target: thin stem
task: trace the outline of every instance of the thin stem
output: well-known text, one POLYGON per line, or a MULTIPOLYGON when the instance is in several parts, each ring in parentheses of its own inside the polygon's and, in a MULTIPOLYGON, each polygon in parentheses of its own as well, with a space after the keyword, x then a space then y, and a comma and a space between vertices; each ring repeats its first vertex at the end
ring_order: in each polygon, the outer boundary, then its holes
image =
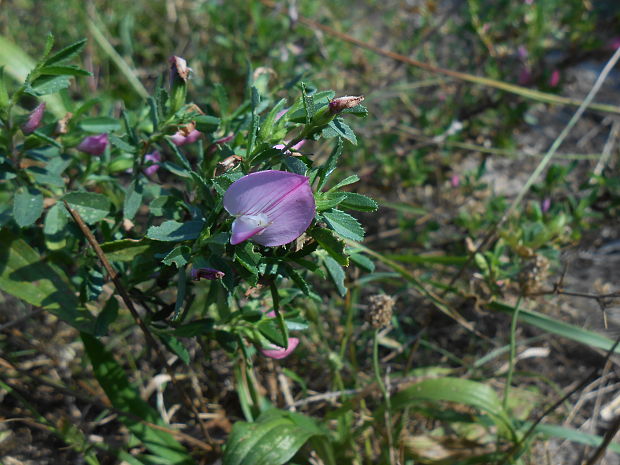
POLYGON ((511 323, 510 333, 509 358, 509 366, 506 378, 505 387, 504 386, 503 405, 505 410, 507 407, 509 394, 513 376, 516 354, 516 332, 522 296, 520 295, 517 301, 511 323))
POLYGON ((390 394, 383 381, 380 368, 378 353, 378 338, 379 330, 378 328, 374 330, 373 339, 373 366, 375 378, 378 386, 384 396, 386 408, 385 411, 385 421, 389 452, 388 450, 389 461, 390 465, 395 463, 391 423, 391 405, 390 394))

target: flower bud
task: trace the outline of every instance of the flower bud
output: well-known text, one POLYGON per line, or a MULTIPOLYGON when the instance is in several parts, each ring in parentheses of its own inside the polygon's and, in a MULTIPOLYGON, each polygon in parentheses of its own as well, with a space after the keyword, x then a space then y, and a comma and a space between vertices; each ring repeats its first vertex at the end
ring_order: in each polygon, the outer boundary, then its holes
POLYGON ((46 105, 45 102, 42 102, 31 112, 27 121, 21 128, 24 134, 29 134, 35 131, 41 124, 42 119, 46 105))
POLYGON ((220 279, 224 277, 225 273, 221 271, 211 268, 204 267, 200 268, 192 268, 190 273, 192 280, 197 281, 201 279, 214 280, 220 279))
POLYGON ((288 347, 286 348, 281 347, 273 345, 269 348, 261 348, 260 351, 264 356, 278 360, 286 357, 290 355, 295 349, 299 343, 299 339, 294 337, 288 337, 288 347))
POLYGON ((158 162, 161 161, 161 155, 159 151, 155 150, 155 151, 145 155, 144 161, 152 163, 144 169, 144 173, 148 176, 152 176, 158 171, 159 167, 158 162))
POLYGON ((188 67, 185 59, 177 56, 174 56, 169 59, 170 67, 170 107, 171 113, 175 113, 177 111, 185 104, 187 89, 187 82, 192 71, 191 67, 188 67))
POLYGON ((342 97, 336 98, 329 102, 329 112, 334 115, 340 113, 346 109, 352 108, 358 105, 364 100, 364 96, 344 96, 342 97))
POLYGON ((77 147, 77 149, 85 153, 98 156, 103 154, 108 144, 108 134, 106 133, 97 135, 85 137, 80 143, 77 147))
POLYGON ((186 131, 182 129, 177 131, 174 135, 170 137, 171 141, 177 146, 181 146, 195 142, 202 136, 201 132, 195 129, 191 129, 190 131, 186 131))

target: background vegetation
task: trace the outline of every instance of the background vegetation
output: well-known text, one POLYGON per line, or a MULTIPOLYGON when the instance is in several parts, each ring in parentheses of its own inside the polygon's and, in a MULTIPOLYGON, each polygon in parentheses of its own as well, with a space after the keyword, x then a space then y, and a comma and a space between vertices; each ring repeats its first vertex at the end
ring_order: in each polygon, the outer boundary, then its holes
MULTIPOLYGON (((320 278, 314 279, 315 293, 296 309, 308 324, 296 352, 278 362, 258 355, 251 364, 237 352, 228 353, 210 336, 184 340, 187 364, 169 347, 165 354, 203 420, 203 430, 170 384, 170 379, 129 315, 122 308, 105 338, 87 338, 49 313, 6 294, 0 312, 0 414, 0 456, 5 463, 188 463, 215 463, 224 456, 225 463, 260 463, 238 445, 254 436, 256 443, 278 449, 278 428, 297 431, 292 454, 266 463, 534 463, 594 463, 602 457, 615 464, 620 445, 610 440, 620 426, 613 401, 617 395, 618 373, 610 349, 614 350, 619 192, 618 155, 620 73, 612 69, 583 116, 571 119, 595 85, 595 79, 620 46, 620 8, 615 1, 551 0, 513 1, 471 0, 292 2, 175 0, 154 2, 4 0, 0 5, 0 58, 10 90, 17 89, 44 49, 48 32, 55 34, 56 50, 87 37, 86 47, 74 61, 93 75, 74 78, 69 88, 47 107, 57 120, 68 109, 96 97, 86 114, 120 119, 121 110, 149 112, 145 101, 167 77, 169 56, 183 56, 193 70, 188 97, 208 114, 223 117, 249 100, 248 75, 253 76, 272 101, 298 98, 300 80, 312 90, 334 89, 336 95, 364 95, 369 117, 349 121, 357 135, 357 146, 346 141, 339 168, 343 176, 356 173, 361 181, 344 189, 374 197, 380 210, 355 214, 367 232, 363 244, 347 243, 365 256, 345 273, 346 292, 320 278), (377 295, 391 296, 394 306, 389 326, 374 330, 366 316, 377 304, 377 295), (97 366, 121 370, 120 391, 111 392, 97 366), (161 451, 144 446, 153 430, 167 432, 161 451), (133 386, 145 402, 136 411, 128 407, 133 386), (128 409, 134 420, 120 421, 128 409)), ((333 139, 309 142, 301 152, 319 164, 331 154, 333 139)), ((4 207, 1 217, 3 240, 19 230, 4 207)), ((102 311, 113 288, 91 303, 95 312, 102 311)), ((14 193, 0 180, 0 197, 7 206, 14 193)), ((25 117, 37 101, 24 96, 19 111, 25 117)), ((207 298, 210 285, 194 287, 198 300, 207 298)), ((93 258, 92 265, 104 290, 103 271, 93 258)), ((42 236, 43 221, 28 233, 42 236)), ((91 259, 83 248, 75 262, 91 259)), ((174 287, 162 299, 176 301, 174 287)))

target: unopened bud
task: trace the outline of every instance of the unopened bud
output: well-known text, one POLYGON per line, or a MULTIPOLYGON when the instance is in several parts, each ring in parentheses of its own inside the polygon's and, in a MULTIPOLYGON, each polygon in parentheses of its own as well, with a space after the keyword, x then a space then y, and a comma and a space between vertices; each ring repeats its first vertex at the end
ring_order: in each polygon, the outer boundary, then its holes
POLYGON ((204 268, 192 268, 191 272, 190 272, 192 280, 197 281, 201 279, 214 280, 220 279, 224 277, 225 273, 216 269, 203 267, 204 268))
POLYGON ((46 106, 45 102, 42 102, 31 112, 27 121, 22 127, 22 132, 25 134, 29 134, 35 131, 41 124, 44 112, 46 106))
POLYGON ((85 137, 82 141, 77 147, 77 149, 85 153, 93 155, 102 155, 105 151, 108 144, 108 134, 106 133, 97 135, 85 137))
POLYGON ((364 100, 364 96, 344 96, 342 97, 336 98, 329 102, 329 112, 334 115, 340 113, 346 109, 352 108, 358 105, 364 100))
POLYGON ((155 151, 145 155, 144 161, 152 163, 144 169, 144 173, 148 176, 152 176, 159 170, 159 166, 158 162, 160 162, 162 157, 159 151, 155 150, 155 151))
POLYGON ((177 111, 185 104, 187 89, 187 82, 192 71, 191 67, 188 67, 185 59, 175 56, 174 56, 169 59, 170 67, 170 107, 171 113, 175 113, 177 111))

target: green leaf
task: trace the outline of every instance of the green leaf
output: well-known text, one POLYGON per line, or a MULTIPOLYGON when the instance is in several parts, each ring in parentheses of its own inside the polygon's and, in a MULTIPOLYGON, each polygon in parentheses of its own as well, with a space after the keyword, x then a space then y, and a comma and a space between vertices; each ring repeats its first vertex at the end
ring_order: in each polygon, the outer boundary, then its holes
POLYGON ((305 122, 308 126, 311 122, 311 121, 315 114, 315 110, 313 98, 312 96, 307 94, 305 85, 302 81, 301 85, 302 95, 302 99, 305 116, 305 122))
POLYGON ((90 360, 95 376, 113 406, 117 409, 128 414, 119 416, 120 421, 137 437, 142 445, 165 463, 173 465, 191 465, 195 463, 187 451, 171 434, 151 427, 140 420, 159 425, 166 426, 155 410, 141 398, 138 391, 131 385, 125 372, 112 355, 101 342, 92 336, 82 333, 81 336, 87 356, 90 360))
POLYGON ((4 115, 9 103, 9 98, 5 80, 4 73, 4 66, 0 66, 0 116, 4 115))
POLYGON ((109 199, 104 195, 96 193, 86 192, 72 192, 63 196, 61 200, 66 200, 70 207, 76 210, 85 222, 90 225, 95 224, 104 218, 109 214, 111 203, 109 199))
POLYGON ((271 342, 275 344, 280 347, 287 347, 288 337, 286 326, 280 326, 276 321, 276 319, 270 318, 268 319, 263 319, 258 323, 256 327, 264 337, 265 337, 271 342))
POLYGON ((356 241, 362 241, 364 236, 364 230, 356 219, 350 215, 339 210, 334 209, 330 211, 325 212, 322 214, 331 228, 342 237, 356 241))
POLYGON ((40 74, 45 75, 55 75, 78 76, 91 76, 93 74, 76 66, 70 65, 68 66, 46 66, 39 69, 40 74))
POLYGON ((341 203, 341 207, 346 209, 350 209, 359 211, 370 212, 376 211, 378 207, 377 203, 372 199, 364 195, 356 193, 348 192, 344 194, 346 195, 346 199, 341 203))
POLYGON ((177 337, 186 337, 190 338, 203 335, 208 334, 212 332, 214 327, 214 320, 206 318, 208 319, 204 319, 196 320, 191 322, 175 328, 172 334, 177 337))
POLYGON ((333 120, 329 122, 326 128, 322 130, 322 135, 324 138, 341 137, 347 140, 354 145, 357 145, 357 140, 355 135, 352 129, 346 124, 342 118, 338 117, 333 120))
POLYGON ((198 238, 205 224, 203 221, 193 220, 184 223, 180 223, 176 221, 170 220, 171 221, 166 221, 159 226, 151 226, 148 230, 146 236, 151 239, 161 241, 179 242, 187 240, 192 240, 198 238))
POLYGON ((125 194, 123 209, 124 217, 130 220, 132 220, 140 207, 142 203, 143 195, 143 186, 141 178, 137 176, 131 183, 127 188, 125 194))
POLYGON ((334 259, 330 256, 325 256, 323 260, 329 276, 334 284, 335 284, 340 295, 343 297, 347 294, 347 289, 344 283, 345 279, 345 273, 341 265, 334 259))
POLYGON ((325 434, 309 417, 293 412, 285 412, 274 409, 264 412, 255 423, 236 422, 228 441, 222 460, 222 465, 282 465, 288 462, 311 437, 325 434))
POLYGON ((196 129, 204 133, 210 133, 214 131, 219 127, 221 120, 215 116, 205 115, 201 115, 195 117, 193 121, 196 125, 196 129))
POLYGON ((254 245, 250 242, 247 241, 235 247, 235 260, 254 275, 258 275, 258 265, 260 261, 261 255, 254 251, 254 245))
POLYGON ((66 61, 76 55, 79 54, 84 47, 86 43, 86 39, 82 39, 62 49, 47 59, 44 63, 45 66, 51 66, 66 61))
POLYGON ((351 260, 357 265, 367 271, 372 273, 375 269, 374 262, 364 255, 356 253, 351 253, 350 256, 351 260))
POLYGON ((348 266, 349 262, 348 254, 345 251, 345 244, 341 239, 336 237, 332 231, 324 228, 315 228, 309 232, 309 235, 317 241, 322 248, 328 252, 330 256, 336 260, 341 266, 348 266))
POLYGON ((271 110, 267 116, 263 121, 260 128, 259 133, 259 138, 264 141, 270 140, 273 136, 272 134, 275 121, 277 114, 282 110, 286 103, 286 99, 281 99, 271 110))
POLYGON ((315 200, 316 208, 317 211, 320 212, 333 208, 337 206, 347 198, 347 193, 339 192, 317 192, 315 200))
POLYGON ((119 130, 121 126, 120 121, 114 118, 103 116, 98 116, 94 117, 88 117, 84 118, 80 121, 79 126, 84 131, 92 133, 108 133, 113 132, 119 130))
POLYGON ((325 184, 327 180, 336 167, 339 159, 342 154, 343 148, 343 143, 341 138, 338 138, 337 143, 327 160, 324 164, 320 167, 319 172, 320 181, 318 186, 318 190, 321 190, 325 184))
POLYGON ((309 285, 302 275, 290 266, 287 266, 286 269, 288 275, 302 292, 306 295, 310 295, 310 289, 309 285))
POLYGON ((135 147, 119 137, 114 134, 110 134, 108 135, 110 143, 121 150, 125 152, 131 153, 135 153, 136 149, 135 147))
POLYGON ((183 245, 178 245, 163 258, 162 261, 165 265, 170 266, 174 265, 178 268, 184 267, 188 262, 191 256, 191 247, 183 245))
POLYGON ((331 191, 335 191, 340 188, 354 183, 358 181, 359 181, 359 177, 356 175, 351 175, 337 183, 337 184, 329 189, 331 191))
POLYGON ((400 391, 392 396, 391 401, 392 410, 401 410, 423 401, 433 401, 452 402, 466 405, 476 408, 489 415, 504 434, 514 435, 514 427, 499 398, 493 388, 481 383, 466 379, 446 377, 444 378, 427 379, 412 385, 400 391))
POLYGON ((85 310, 79 309, 75 292, 53 267, 23 240, 12 235, 8 229, 0 230, 0 289, 32 305, 48 310, 70 325, 82 331, 91 332, 93 325, 93 317, 85 310))
POLYGON ((174 154, 176 158, 181 164, 183 168, 189 172, 193 171, 189 162, 185 156, 179 149, 172 141, 169 136, 166 136, 165 140, 168 146, 174 154))
POLYGON ((305 163, 296 157, 290 156, 286 156, 283 161, 289 171, 300 175, 305 176, 308 168, 305 163))
POLYGON ((97 316, 95 321, 94 330, 94 336, 99 337, 104 336, 108 334, 109 325, 115 321, 118 315, 119 305, 118 300, 114 298, 111 298, 107 300, 105 305, 103 309, 97 316))
POLYGON ((168 334, 162 333, 157 334, 167 348, 177 355, 186 365, 189 365, 190 359, 189 353, 187 349, 180 340, 168 334))
POLYGON ((64 206, 58 203, 56 203, 48 210, 45 218, 43 231, 46 237, 46 245, 52 250, 57 250, 62 248, 66 245, 66 241, 63 238, 63 232, 68 220, 66 215, 64 206))
POLYGON ((18 226, 23 227, 29 226, 35 223, 43 211, 43 195, 37 189, 30 187, 20 187, 17 191, 14 197, 13 210, 13 216, 18 226))
POLYGON ((137 256, 147 257, 148 256, 152 256, 157 253, 161 253, 167 250, 169 245, 154 241, 145 238, 140 240, 130 239, 125 239, 103 243, 101 246, 108 259, 111 261, 128 262, 133 260, 137 256))
POLYGON ((34 96, 42 96, 59 92, 60 91, 70 86, 70 77, 62 75, 60 76, 42 76, 38 78, 27 88, 26 92, 34 96))

